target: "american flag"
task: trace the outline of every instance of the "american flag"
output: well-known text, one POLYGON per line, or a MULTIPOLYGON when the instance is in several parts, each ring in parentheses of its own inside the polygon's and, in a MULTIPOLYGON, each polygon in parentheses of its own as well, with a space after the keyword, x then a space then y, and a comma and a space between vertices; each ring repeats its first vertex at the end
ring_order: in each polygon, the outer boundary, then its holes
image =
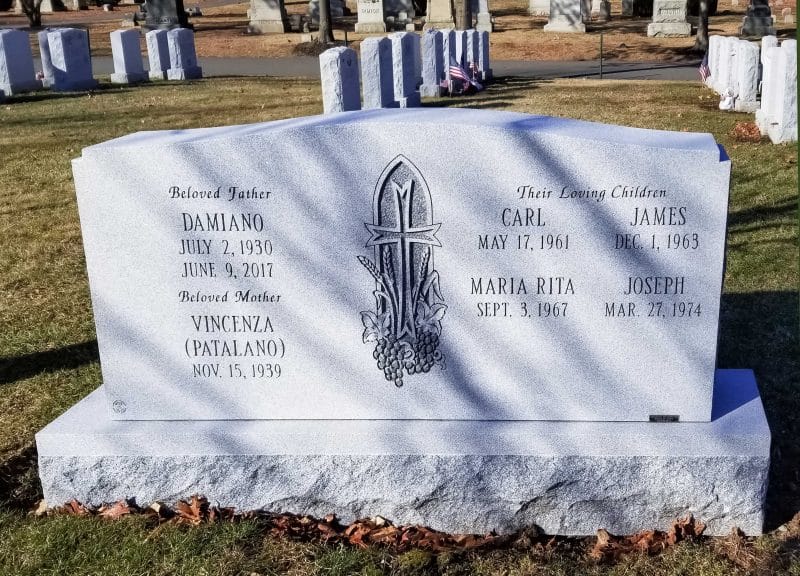
POLYGON ((461 80, 468 83, 470 79, 465 69, 456 63, 451 61, 449 68, 449 74, 451 78, 455 78, 461 80))
POLYGON ((698 70, 702 81, 705 83, 710 76, 712 74, 708 65, 708 53, 706 52, 698 70))

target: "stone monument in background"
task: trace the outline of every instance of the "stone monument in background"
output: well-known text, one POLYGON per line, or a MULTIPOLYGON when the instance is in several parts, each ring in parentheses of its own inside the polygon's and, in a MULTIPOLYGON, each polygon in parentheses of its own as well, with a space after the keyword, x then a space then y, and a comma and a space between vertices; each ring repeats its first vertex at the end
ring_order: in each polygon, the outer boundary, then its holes
POLYGON ((283 0, 250 0, 250 8, 248 11, 249 24, 248 25, 248 32, 257 34, 270 33, 283 33, 288 31, 288 18, 283 0))
POLYGON ((653 21, 648 25, 647 34, 650 37, 656 37, 660 36, 671 37, 691 36, 691 26, 687 21, 687 7, 686 0, 654 0, 653 9, 653 21))
POLYGON ((774 18, 771 13, 768 0, 750 0, 747 10, 746 16, 744 17, 740 31, 740 36, 752 36, 759 37, 776 34, 774 23, 774 18))

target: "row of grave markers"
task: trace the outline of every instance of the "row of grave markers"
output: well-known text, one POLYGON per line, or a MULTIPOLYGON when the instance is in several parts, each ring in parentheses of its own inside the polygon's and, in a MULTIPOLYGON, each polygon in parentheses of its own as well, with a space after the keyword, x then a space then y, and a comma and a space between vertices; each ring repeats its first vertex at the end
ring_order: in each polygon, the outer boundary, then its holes
MULTIPOLYGON (((88 90, 95 88, 99 82, 93 77, 88 34, 87 30, 72 28, 59 28, 39 31, 38 38, 42 68, 40 76, 35 71, 31 45, 27 32, 12 29, 0 30, 0 98, 46 87, 56 91, 88 90)), ((194 33, 188 29, 154 30, 146 34, 150 79, 184 80, 202 77, 202 70, 197 64, 194 45, 194 33)), ((124 84, 144 81, 149 77, 144 69, 140 47, 140 34, 138 30, 118 30, 111 33, 114 72, 111 76, 112 83, 124 84)))
POLYGON ((755 114, 757 124, 762 134, 768 136, 773 143, 797 141, 797 40, 785 40, 779 45, 776 36, 764 36, 760 45, 734 37, 714 35, 709 38, 708 65, 710 74, 704 83, 723 97, 733 98, 733 110, 755 114), (761 90, 760 101, 758 97, 759 82, 761 90))
POLYGON ((370 37, 361 42, 361 62, 359 83, 359 62, 355 51, 349 48, 338 47, 327 50, 320 57, 321 80, 324 112, 329 113, 367 109, 420 106, 421 96, 438 97, 459 87, 470 85, 479 86, 478 82, 485 82, 492 79, 489 56, 489 33, 484 30, 426 30, 421 36, 413 32, 397 32, 384 37, 370 37), (363 88, 363 105, 361 96, 363 88))

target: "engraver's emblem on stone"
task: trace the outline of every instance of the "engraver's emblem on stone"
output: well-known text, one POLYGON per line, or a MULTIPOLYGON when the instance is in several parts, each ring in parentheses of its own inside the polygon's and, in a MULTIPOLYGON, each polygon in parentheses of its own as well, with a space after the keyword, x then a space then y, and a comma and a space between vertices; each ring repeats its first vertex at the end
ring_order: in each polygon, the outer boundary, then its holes
POLYGON ((388 381, 392 381, 398 387, 403 386, 403 373, 410 375, 428 373, 434 365, 445 368, 443 353, 438 350, 442 327, 441 323, 447 308, 441 293, 438 273, 434 267, 434 248, 442 246, 436 235, 442 223, 434 223, 431 197, 427 186, 419 171, 408 159, 401 155, 392 160, 379 177, 373 196, 373 223, 365 223, 370 235, 366 245, 374 249, 374 260, 358 255, 359 260, 377 282, 375 294, 376 311, 361 311, 361 317, 364 325, 363 342, 376 342, 373 355, 388 381))

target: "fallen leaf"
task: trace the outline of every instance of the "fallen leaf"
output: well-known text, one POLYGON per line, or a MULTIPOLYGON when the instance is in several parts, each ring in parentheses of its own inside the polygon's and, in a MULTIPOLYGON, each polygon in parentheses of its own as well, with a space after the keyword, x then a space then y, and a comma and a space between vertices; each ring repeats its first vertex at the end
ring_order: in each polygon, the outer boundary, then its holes
POLYGON ((103 505, 98 509, 97 514, 99 516, 110 519, 116 519, 129 514, 132 512, 131 508, 126 501, 122 501, 122 500, 110 505, 103 505))

